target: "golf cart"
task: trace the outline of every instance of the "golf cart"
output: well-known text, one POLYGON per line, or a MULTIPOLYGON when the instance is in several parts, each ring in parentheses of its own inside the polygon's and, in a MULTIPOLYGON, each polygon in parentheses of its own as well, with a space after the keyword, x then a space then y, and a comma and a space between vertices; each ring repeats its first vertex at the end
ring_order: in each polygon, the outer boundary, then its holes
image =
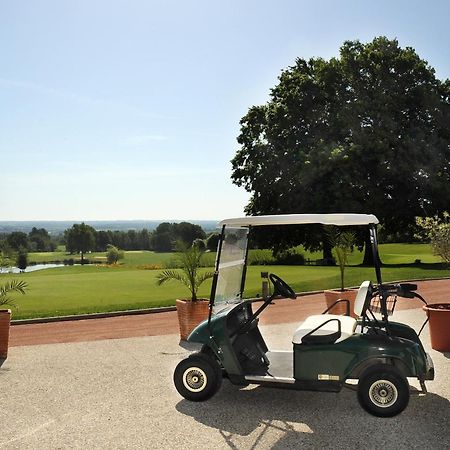
POLYGON ((222 230, 218 248, 210 301, 209 318, 196 327, 190 335, 187 341, 202 344, 201 351, 190 355, 179 363, 174 372, 174 383, 179 393, 188 400, 201 401, 208 399, 217 392, 225 375, 235 385, 253 384, 293 389, 338 392, 345 386, 356 390, 361 406, 373 415, 388 417, 401 413, 408 404, 410 392, 407 376, 419 379, 422 393, 426 393, 425 380, 434 380, 434 367, 416 332, 409 326, 388 320, 394 309, 397 297, 425 299, 415 292, 418 286, 411 284, 388 284, 382 282, 378 253, 376 226, 378 220, 374 215, 358 214, 297 214, 247 217, 224 220, 220 224, 222 230), (259 316, 278 296, 295 299, 296 295, 292 288, 276 274, 269 274, 273 287, 273 294, 264 299, 243 299, 247 263, 249 231, 254 227, 280 225, 318 224, 340 226, 368 226, 374 258, 376 282, 364 281, 359 288, 353 311, 358 319, 351 318, 348 300, 337 300, 347 304, 347 315, 332 315, 334 304, 322 314, 310 316, 299 325, 292 337, 292 351, 269 351, 258 327, 259 316))

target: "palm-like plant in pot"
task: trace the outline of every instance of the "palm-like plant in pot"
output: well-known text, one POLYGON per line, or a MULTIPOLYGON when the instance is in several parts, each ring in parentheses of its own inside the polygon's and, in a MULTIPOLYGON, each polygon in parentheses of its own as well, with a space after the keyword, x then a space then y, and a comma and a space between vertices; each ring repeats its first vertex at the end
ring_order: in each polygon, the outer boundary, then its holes
MULTIPOLYGON (((324 291, 328 309, 338 300, 348 300, 350 315, 354 317, 354 302, 356 298, 357 290, 345 288, 345 270, 348 264, 349 257, 353 251, 356 240, 355 234, 353 232, 345 231, 339 231, 334 228, 326 229, 327 238, 332 248, 340 271, 340 290, 328 290, 324 291)), ((340 302, 334 306, 330 312, 334 314, 346 314, 347 310, 347 306, 346 302, 340 302)))
POLYGON ((169 281, 175 280, 185 286, 190 291, 190 297, 186 299, 177 299, 176 304, 180 329, 180 335, 181 339, 186 339, 191 332, 197 325, 208 317, 209 307, 209 301, 206 299, 198 299, 198 290, 202 283, 213 276, 213 272, 201 270, 203 253, 195 244, 189 248, 179 248, 180 251, 177 258, 177 266, 180 269, 167 269, 161 272, 157 277, 157 284, 161 285, 169 281))
POLYGON ((24 294, 27 288, 27 283, 22 280, 12 280, 0 285, 0 367, 7 357, 8 352, 11 311, 10 309, 2 309, 8 306, 16 308, 15 302, 11 294, 17 293, 24 294))

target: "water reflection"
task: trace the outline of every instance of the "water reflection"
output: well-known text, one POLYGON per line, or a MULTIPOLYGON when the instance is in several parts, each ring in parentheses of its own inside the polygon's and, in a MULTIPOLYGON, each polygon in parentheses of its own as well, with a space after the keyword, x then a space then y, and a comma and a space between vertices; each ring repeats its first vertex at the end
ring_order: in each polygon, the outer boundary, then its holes
POLYGON ((64 267, 63 263, 54 264, 50 263, 48 264, 41 264, 31 265, 27 267, 24 271, 16 267, 2 268, 0 268, 0 273, 10 273, 33 272, 39 270, 55 268, 60 267, 64 267))

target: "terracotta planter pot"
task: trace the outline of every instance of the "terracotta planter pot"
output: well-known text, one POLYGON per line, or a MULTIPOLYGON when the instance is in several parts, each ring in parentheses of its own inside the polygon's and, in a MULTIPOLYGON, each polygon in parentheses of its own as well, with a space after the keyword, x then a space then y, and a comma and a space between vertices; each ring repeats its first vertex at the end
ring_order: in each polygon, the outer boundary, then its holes
POLYGON ((7 358, 9 341, 10 323, 11 314, 11 310, 0 310, 0 363, 5 359, 7 358))
MULTIPOLYGON (((326 290, 324 291, 327 308, 329 307, 338 300, 344 299, 349 300, 350 304, 350 313, 351 317, 358 318, 354 313, 354 305, 358 289, 349 289, 344 291, 336 290, 326 290)), ((342 302, 334 306, 332 310, 329 311, 330 314, 334 314, 339 315, 346 314, 347 308, 346 302, 342 302)))
POLYGON ((450 303, 442 303, 440 304, 430 304, 422 307, 426 312, 429 319, 429 324, 431 343, 433 349, 443 352, 450 352, 450 303))
POLYGON ((197 325, 208 318, 209 310, 209 301, 206 299, 199 299, 195 302, 177 299, 176 303, 180 332, 180 336, 182 340, 186 340, 189 335, 197 325))

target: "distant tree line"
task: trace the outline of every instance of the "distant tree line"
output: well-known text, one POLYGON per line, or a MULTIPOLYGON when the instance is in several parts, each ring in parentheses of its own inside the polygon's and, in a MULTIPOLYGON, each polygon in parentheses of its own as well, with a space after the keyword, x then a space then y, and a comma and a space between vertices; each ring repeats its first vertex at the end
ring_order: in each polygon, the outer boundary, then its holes
POLYGON ((105 252, 112 246, 118 249, 125 250, 151 250, 159 252, 169 252, 175 250, 177 243, 181 242, 186 246, 191 246, 195 241, 197 245, 205 247, 209 241, 203 242, 206 238, 206 234, 200 226, 186 222, 176 223, 163 222, 152 232, 146 229, 139 230, 117 231, 97 231, 92 227, 83 223, 81 224, 75 224, 64 232, 64 242, 67 252, 72 253, 81 253, 83 259, 84 253, 91 251, 105 252))
POLYGON ((18 231, 7 234, 0 235, 0 267, 8 267, 14 265, 24 271, 28 264, 28 252, 47 252, 54 251, 57 246, 57 241, 49 235, 49 233, 43 228, 39 228, 33 227, 31 231, 28 233, 18 231))
POLYGON ((33 227, 31 231, 28 233, 17 231, 7 234, 0 235, 0 249, 7 251, 8 250, 17 252, 21 251, 32 252, 47 252, 56 250, 59 238, 50 236, 46 229, 33 227))
POLYGON ((185 248, 194 245, 202 250, 216 251, 219 238, 219 233, 211 233, 207 236, 202 227, 188 222, 175 223, 163 222, 153 232, 147 229, 120 231, 97 231, 91 226, 84 223, 71 225, 62 235, 52 236, 43 228, 33 228, 29 234, 18 231, 0 234, 0 255, 3 261, 1 266, 7 266, 14 265, 25 268, 27 264, 27 252, 46 252, 55 251, 58 245, 65 245, 66 251, 71 254, 81 254, 81 263, 85 263, 85 254, 92 251, 108 253, 108 257, 113 263, 124 256, 122 251, 143 250, 150 250, 158 252, 167 252, 176 251, 180 242, 185 248))

